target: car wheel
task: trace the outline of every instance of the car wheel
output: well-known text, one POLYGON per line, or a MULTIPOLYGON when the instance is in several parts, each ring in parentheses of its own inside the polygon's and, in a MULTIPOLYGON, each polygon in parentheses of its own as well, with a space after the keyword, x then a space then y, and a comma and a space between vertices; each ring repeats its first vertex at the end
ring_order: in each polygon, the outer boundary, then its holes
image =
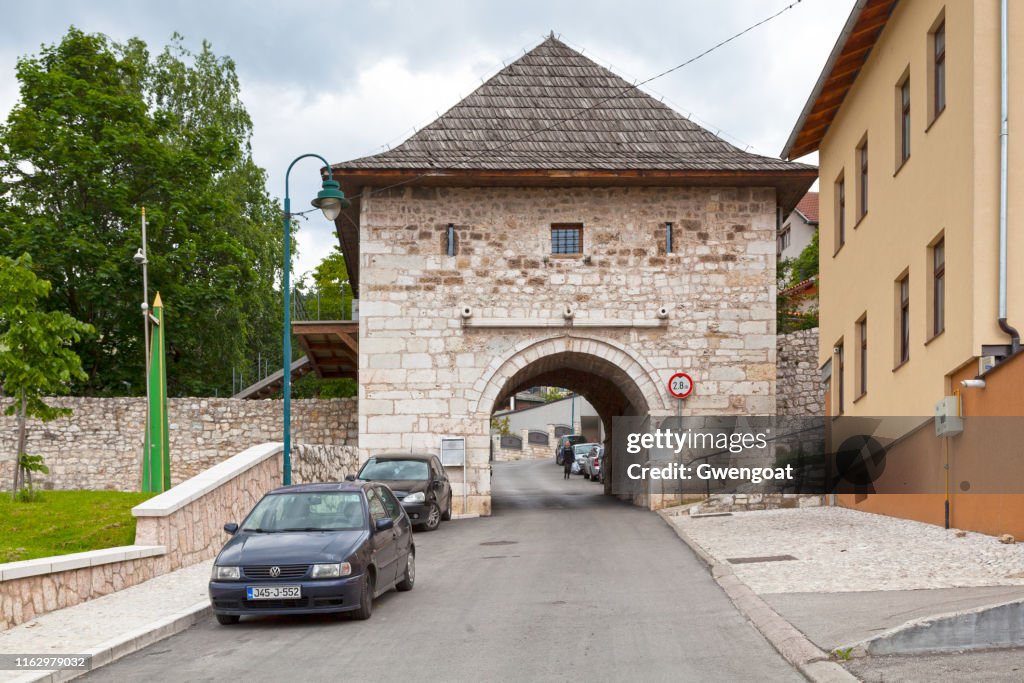
POLYGON ((563 464, 562 456, 560 455, 556 455, 555 462, 556 460, 556 465, 562 466, 561 465, 563 464))
POLYGON ((441 521, 441 514, 440 509, 436 502, 430 502, 426 520, 421 527, 425 531, 432 531, 437 529, 441 521))
POLYGON ((221 625, 233 625, 238 623, 241 618, 237 615, 215 614, 217 622, 221 625))
POLYGON ((444 521, 450 521, 452 518, 452 497, 449 493, 446 509, 441 518, 443 522, 444 521))
POLYGON ((359 620, 367 620, 372 616, 374 591, 375 587, 374 575, 368 570, 364 577, 360 594, 359 608, 352 612, 352 618, 359 620))
POLYGON ((415 579, 415 551, 411 548, 407 557, 407 562, 404 575, 401 581, 396 584, 396 589, 399 591, 409 591, 414 587, 415 579))

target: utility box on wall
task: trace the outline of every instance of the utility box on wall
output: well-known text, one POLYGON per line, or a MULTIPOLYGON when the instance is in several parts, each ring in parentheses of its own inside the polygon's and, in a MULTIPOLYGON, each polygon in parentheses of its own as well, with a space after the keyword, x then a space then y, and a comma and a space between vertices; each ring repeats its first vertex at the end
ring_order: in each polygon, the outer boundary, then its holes
POLYGON ((959 402, 957 396, 946 396, 937 403, 935 409, 935 428, 937 437, 947 437, 956 435, 963 432, 963 420, 959 413, 959 402))

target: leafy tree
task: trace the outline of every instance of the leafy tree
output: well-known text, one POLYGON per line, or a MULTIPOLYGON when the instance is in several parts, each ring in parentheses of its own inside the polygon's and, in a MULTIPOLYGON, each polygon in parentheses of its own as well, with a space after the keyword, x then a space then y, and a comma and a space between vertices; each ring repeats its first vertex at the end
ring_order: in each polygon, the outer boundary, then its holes
POLYGON ((31 472, 48 472, 40 456, 26 454, 26 418, 35 418, 45 422, 72 414, 69 409, 49 406, 44 397, 67 393, 71 381, 86 379, 79 357, 71 347, 93 331, 92 327, 60 311, 43 311, 42 306, 51 289, 50 283, 37 277, 33 271, 31 258, 26 254, 16 259, 0 256, 0 386, 5 394, 15 399, 4 414, 17 416, 17 435, 12 493, 18 493, 21 483, 27 483, 31 494, 31 472))
POLYGON ((556 387, 547 387, 543 396, 544 402, 551 402, 560 400, 569 395, 569 392, 564 389, 556 387))
POLYGON ((16 71, 22 97, 0 130, 0 253, 32 253, 38 273, 54 285, 48 305, 94 326, 98 334, 75 341, 75 347, 89 376, 72 377, 74 393, 108 395, 141 393, 145 385, 140 271, 131 258, 139 245, 140 206, 147 209, 150 291, 161 291, 168 320, 168 382, 171 395, 205 395, 229 389, 231 366, 241 365, 260 348, 268 355, 280 350, 280 293, 274 289, 281 262, 280 212, 265 190, 265 173, 253 162, 250 145, 252 123, 241 101, 234 62, 215 55, 206 41, 197 54, 186 50, 179 35, 154 59, 141 39, 121 44, 71 28, 62 40, 18 61, 16 71))

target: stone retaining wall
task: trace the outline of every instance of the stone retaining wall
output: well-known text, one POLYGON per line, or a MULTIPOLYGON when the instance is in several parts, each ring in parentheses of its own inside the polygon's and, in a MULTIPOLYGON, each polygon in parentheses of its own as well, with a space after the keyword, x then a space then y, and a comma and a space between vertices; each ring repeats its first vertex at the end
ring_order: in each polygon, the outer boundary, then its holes
MULTIPOLYGON (((30 420, 27 452, 43 456, 51 473, 40 480, 43 487, 57 489, 138 490, 146 399, 63 397, 49 400, 51 404, 73 409, 72 417, 45 423, 30 420)), ((282 438, 282 405, 280 401, 203 398, 173 398, 168 400, 172 482, 184 481, 250 446, 282 438)), ((357 443, 356 398, 292 400, 292 442, 331 445, 353 445, 357 443)), ((16 442, 16 418, 0 415, 0 489, 10 488, 13 453, 16 442)), ((10 399, 0 400, 0 414, 10 403, 10 399)))
MULTIPOLYGON (((134 508, 136 519, 136 545, 12 563, 0 564, 0 630, 28 621, 40 614, 70 606, 137 584, 159 575, 214 557, 227 539, 222 527, 228 521, 240 522, 264 493, 282 484, 282 449, 280 444, 270 443, 250 448, 134 508)), ((300 445, 293 447, 293 482, 298 483, 339 480, 358 468, 358 452, 353 446, 300 445)))
POLYGON ((824 416, 824 394, 817 363, 819 338, 819 328, 808 329, 777 336, 777 411, 778 415, 797 416, 824 416))

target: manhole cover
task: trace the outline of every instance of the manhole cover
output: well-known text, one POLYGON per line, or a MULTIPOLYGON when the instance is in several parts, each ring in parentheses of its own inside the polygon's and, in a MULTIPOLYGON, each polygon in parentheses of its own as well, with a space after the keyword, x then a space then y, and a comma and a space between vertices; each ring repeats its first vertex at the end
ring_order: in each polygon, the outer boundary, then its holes
POLYGON ((495 541, 483 542, 479 545, 486 546, 497 546, 517 544, 517 541, 501 540, 499 541, 495 541))
POLYGON ((795 556, 787 555, 778 555, 774 556, 747 557, 735 558, 727 558, 727 562, 734 564, 761 563, 768 562, 788 561, 796 560, 795 556))

